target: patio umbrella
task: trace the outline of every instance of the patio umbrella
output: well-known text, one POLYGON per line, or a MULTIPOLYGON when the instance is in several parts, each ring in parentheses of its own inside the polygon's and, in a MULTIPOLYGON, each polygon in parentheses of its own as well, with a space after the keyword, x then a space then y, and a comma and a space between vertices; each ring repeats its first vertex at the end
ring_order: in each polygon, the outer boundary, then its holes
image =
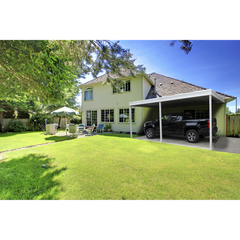
MULTIPOLYGON (((73 109, 67 107, 64 107, 60 108, 52 112, 51 111, 51 115, 63 116, 74 115, 78 115, 79 113, 79 112, 73 109)), ((66 133, 67 135, 67 130, 66 133)))

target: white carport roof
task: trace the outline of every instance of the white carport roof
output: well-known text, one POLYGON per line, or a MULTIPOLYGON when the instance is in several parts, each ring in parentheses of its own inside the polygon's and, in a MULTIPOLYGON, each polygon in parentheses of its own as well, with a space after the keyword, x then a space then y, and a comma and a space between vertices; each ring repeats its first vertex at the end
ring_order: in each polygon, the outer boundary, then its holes
POLYGON ((157 98, 150 99, 131 102, 130 101, 129 106, 134 107, 132 106, 139 107, 159 107, 159 102, 161 102, 163 107, 177 106, 175 107, 179 106, 200 105, 209 104, 209 96, 212 96, 212 102, 215 103, 225 103, 225 100, 219 95, 214 91, 211 89, 206 90, 198 91, 186 93, 173 95, 157 98))
POLYGON ((173 107, 181 106, 185 106, 202 105, 209 104, 209 108, 210 128, 210 148, 208 149, 212 150, 212 104, 219 103, 225 103, 225 100, 219 95, 214 91, 211 89, 199 91, 173 95, 157 98, 150 99, 131 102, 129 104, 130 112, 129 110, 130 116, 130 133, 132 138, 132 123, 131 108, 134 107, 144 107, 159 108, 159 113, 160 133, 160 142, 162 142, 162 107, 168 107, 175 106, 173 107))

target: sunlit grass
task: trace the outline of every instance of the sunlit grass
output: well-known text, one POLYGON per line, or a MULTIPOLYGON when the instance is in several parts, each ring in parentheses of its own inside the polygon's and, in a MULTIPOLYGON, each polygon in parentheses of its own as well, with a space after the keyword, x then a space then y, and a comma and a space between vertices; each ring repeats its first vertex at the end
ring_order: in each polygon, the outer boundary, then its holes
POLYGON ((147 141, 132 139, 124 137, 98 135, 90 137, 81 138, 50 145, 2 154, 5 159, 0 162, 0 175, 2 190, 0 190, 0 199, 119 199, 201 199, 240 199, 240 155, 206 150, 147 141), (48 169, 42 169, 41 164, 48 164, 48 169))
POLYGON ((60 141, 69 139, 69 137, 64 136, 44 135, 44 132, 40 131, 36 131, 34 132, 24 132, 18 133, 14 132, 2 133, 0 135, 0 152, 24 147, 47 143, 52 142, 60 141))

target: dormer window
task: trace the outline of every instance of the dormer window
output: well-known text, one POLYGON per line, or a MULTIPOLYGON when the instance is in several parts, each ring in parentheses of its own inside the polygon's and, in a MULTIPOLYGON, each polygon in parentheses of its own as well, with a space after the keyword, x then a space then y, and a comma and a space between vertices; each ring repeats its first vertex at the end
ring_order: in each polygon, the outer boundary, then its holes
POLYGON ((91 88, 87 88, 86 90, 85 88, 84 95, 84 99, 85 101, 92 100, 93 100, 93 89, 91 88))
POLYGON ((130 80, 126 80, 128 81, 123 82, 121 86, 120 85, 120 89, 118 89, 114 87, 113 88, 113 93, 128 92, 132 91, 131 90, 131 87, 130 80))

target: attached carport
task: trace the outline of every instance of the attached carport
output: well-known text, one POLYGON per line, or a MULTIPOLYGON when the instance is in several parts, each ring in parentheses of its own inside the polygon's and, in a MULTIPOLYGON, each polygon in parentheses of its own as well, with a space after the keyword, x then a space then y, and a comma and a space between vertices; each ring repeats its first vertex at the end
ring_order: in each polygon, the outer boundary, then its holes
POLYGON ((160 134, 160 141, 162 144, 162 108, 177 107, 184 106, 205 105, 209 105, 209 110, 210 128, 209 145, 209 149, 212 150, 212 105, 215 104, 225 103, 225 100, 221 97, 214 91, 211 89, 207 89, 209 90, 205 90, 179 94, 168 96, 156 98, 144 100, 132 102, 129 103, 130 123, 130 134, 132 139, 132 117, 131 115, 132 111, 132 107, 142 107, 155 108, 159 108, 159 114, 160 134))

